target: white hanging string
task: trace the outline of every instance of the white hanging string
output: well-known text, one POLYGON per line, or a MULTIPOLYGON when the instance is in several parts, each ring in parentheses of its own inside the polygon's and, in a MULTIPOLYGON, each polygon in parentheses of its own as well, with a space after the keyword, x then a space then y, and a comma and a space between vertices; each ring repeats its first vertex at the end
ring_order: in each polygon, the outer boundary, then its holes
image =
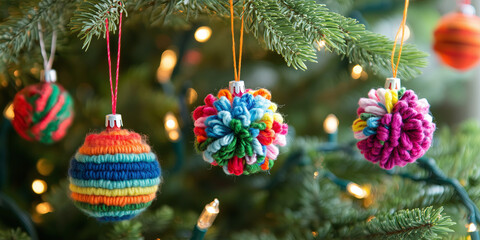
POLYGON ((44 64, 44 76, 43 76, 46 82, 53 82, 57 79, 53 79, 51 73, 52 68, 55 54, 56 46, 57 32, 53 29, 52 36, 50 54, 49 58, 47 55, 43 34, 43 31, 41 23, 38 23, 38 28, 39 40, 41 51, 42 56, 44 64))

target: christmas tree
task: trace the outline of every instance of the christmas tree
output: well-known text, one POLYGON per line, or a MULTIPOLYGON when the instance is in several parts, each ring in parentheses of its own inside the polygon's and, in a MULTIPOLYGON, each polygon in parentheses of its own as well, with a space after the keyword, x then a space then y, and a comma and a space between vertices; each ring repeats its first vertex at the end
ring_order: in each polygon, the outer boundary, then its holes
MULTIPOLYGON (((439 17, 455 9, 455 4, 436 1, 413 1, 408 8, 403 47, 395 46, 394 36, 403 19, 404 1, 386 0, 254 0, 232 1, 234 22, 232 26, 230 2, 217 0, 145 1, 94 0, 80 1, 51 0, 31 1, 0 1, 0 106, 4 110, 0 138, 0 239, 427 239, 478 239, 480 184, 478 157, 480 126, 476 120, 464 121, 469 117, 476 117, 474 71, 458 73, 440 64, 432 50, 433 32, 439 17), (72 200, 69 171, 87 134, 104 130, 104 116, 110 112, 114 86, 109 86, 106 33, 110 35, 111 64, 115 66, 120 28, 122 33, 120 70, 116 111, 122 113, 124 127, 149 136, 147 145, 157 157, 162 169, 159 189, 153 202, 142 214, 129 220, 101 224, 77 208, 72 200), (209 93, 215 94, 232 80, 232 28, 238 45, 241 25, 244 29, 242 78, 249 89, 267 88, 289 128, 286 146, 281 148, 275 163, 264 171, 246 176, 226 175, 222 168, 209 166, 202 158, 202 149, 196 143, 195 110, 209 93), (360 99, 372 88, 383 86, 386 77, 392 77, 392 65, 398 61, 398 76, 407 87, 428 100, 436 129, 430 149, 413 163, 387 170, 371 163, 357 148, 352 129, 360 99), (13 98, 20 94, 30 103, 38 100, 34 95, 50 91, 65 97, 57 113, 63 119, 48 125, 57 130, 49 137, 38 137, 39 131, 19 131, 21 125, 13 123, 13 98), (40 78, 47 82, 54 79, 64 88, 24 91, 27 86, 38 84, 40 78), (61 136, 62 121, 68 130, 61 136), (219 213, 215 220, 205 216, 219 213), (211 207, 219 207, 219 212, 211 212, 211 207), (216 198, 214 202, 201 214, 203 209, 216 198), (58 76, 50 75, 54 67, 58 76)), ((58 104, 47 99, 47 107, 58 104)), ((38 119, 49 114, 38 111, 38 119)))

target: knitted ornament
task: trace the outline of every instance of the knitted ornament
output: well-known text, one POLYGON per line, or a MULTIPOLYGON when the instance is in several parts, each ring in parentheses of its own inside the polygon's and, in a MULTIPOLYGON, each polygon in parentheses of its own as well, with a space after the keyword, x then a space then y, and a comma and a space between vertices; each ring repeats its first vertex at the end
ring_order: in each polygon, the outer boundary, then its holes
POLYGON ((230 82, 230 90, 224 89, 219 91, 217 98, 210 93, 204 100, 205 104, 195 109, 193 116, 195 126, 194 131, 196 137, 195 146, 197 150, 203 152, 203 159, 213 165, 221 166, 226 174, 247 175, 261 171, 267 171, 272 167, 279 153, 278 145, 283 147, 286 143, 286 135, 288 131, 288 125, 283 123, 283 118, 277 111, 277 105, 270 101, 271 95, 269 91, 265 89, 244 91, 243 81, 230 82))
POLYGON ((53 83, 42 82, 34 85, 27 86, 16 94, 13 101, 14 117, 12 121, 14 128, 21 137, 27 140, 31 141, 35 140, 40 142, 49 144, 58 141, 63 138, 68 128, 71 124, 74 116, 73 109, 73 102, 70 94, 63 89, 59 84, 53 83))
POLYGON ((398 88, 388 89, 380 88, 376 90, 372 89, 368 94, 368 98, 361 98, 359 101, 359 107, 357 111, 358 117, 353 124, 354 137, 362 141, 357 142, 357 146, 368 161, 375 163, 379 163, 379 166, 385 169, 390 169, 396 166, 404 166, 408 163, 413 162, 425 154, 430 147, 435 126, 432 122, 432 117, 429 113, 429 105, 426 99, 418 99, 417 95, 411 90, 400 89, 398 84, 398 88))
MULTIPOLYGON (((80 210, 102 222, 127 220, 136 216, 150 206, 156 195, 161 179, 161 170, 157 158, 143 137, 137 133, 115 127, 111 127, 99 133, 87 135, 85 141, 71 161, 69 173, 71 196, 75 204, 80 210)), ((108 115, 112 117, 121 115, 108 115)))
MULTIPOLYGON (((480 18, 471 13, 457 12, 455 13, 451 13, 443 17, 438 24, 434 33, 434 41, 433 48, 443 62, 449 66, 458 70, 468 70, 475 66, 480 61, 480 18)), ((464 7, 469 7, 473 9, 470 5, 464 5, 464 7)))

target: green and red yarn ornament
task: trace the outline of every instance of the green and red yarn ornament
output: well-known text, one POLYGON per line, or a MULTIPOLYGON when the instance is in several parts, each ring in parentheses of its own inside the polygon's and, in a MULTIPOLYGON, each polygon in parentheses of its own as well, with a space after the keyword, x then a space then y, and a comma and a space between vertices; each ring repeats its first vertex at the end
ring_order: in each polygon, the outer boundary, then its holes
POLYGON ((23 138, 30 141, 37 141, 48 144, 61 140, 65 135, 72 122, 74 116, 73 107, 73 101, 70 95, 63 87, 56 83, 50 82, 42 82, 25 87, 16 94, 13 102, 14 116, 12 124, 17 133, 23 138))
POLYGON ((246 175, 269 170, 273 165, 279 153, 278 146, 286 146, 286 135, 288 131, 288 125, 284 123, 282 115, 277 112, 277 105, 270 101, 271 95, 269 91, 265 89, 253 90, 245 89, 242 81, 231 81, 230 90, 224 89, 219 91, 217 98, 210 93, 205 99, 205 105, 199 107, 192 113, 195 124, 194 132, 196 136, 195 145, 197 151, 202 152, 204 160, 212 165, 222 167, 225 173, 229 175, 246 175))
POLYGON ((112 114, 107 116, 106 124, 108 128, 101 132, 87 135, 85 141, 71 161, 69 173, 71 197, 74 203, 78 208, 89 216, 93 217, 102 222, 107 222, 127 220, 133 218, 145 210, 155 199, 161 180, 161 169, 156 156, 146 142, 146 137, 132 131, 121 129, 121 114, 112 114))

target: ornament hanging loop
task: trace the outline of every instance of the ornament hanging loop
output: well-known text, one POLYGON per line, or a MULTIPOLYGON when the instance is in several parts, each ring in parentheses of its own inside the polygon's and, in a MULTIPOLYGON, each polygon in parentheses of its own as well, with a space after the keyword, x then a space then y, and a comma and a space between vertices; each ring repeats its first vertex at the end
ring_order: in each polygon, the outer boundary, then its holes
POLYGON ((41 53, 43 60, 44 69, 41 73, 40 77, 41 81, 50 82, 48 83, 55 82, 56 82, 57 77, 56 70, 52 69, 56 48, 57 33, 56 30, 53 30, 52 35, 51 45, 50 52, 50 56, 48 57, 47 55, 43 33, 43 29, 41 24, 39 21, 38 26, 39 43, 40 45, 41 53))
POLYGON ((230 0, 230 11, 231 25, 232 43, 233 61, 234 65, 234 69, 235 81, 240 81, 241 66, 242 58, 244 27, 244 17, 242 12, 241 23, 240 35, 239 52, 238 65, 238 69, 237 69, 236 48, 235 40, 234 27, 234 13, 233 0, 230 0))
POLYGON ((119 128, 123 127, 123 122, 121 114, 108 114, 107 116, 106 114, 105 126, 108 128, 119 128))
POLYGON ((385 84, 384 88, 386 89, 395 90, 400 90, 401 86, 401 80, 398 78, 387 78, 385 84))
POLYGON ((244 81, 241 80, 237 81, 234 80, 229 82, 229 89, 233 96, 239 96, 243 95, 244 92, 245 94, 245 86, 244 81))
POLYGON ((405 0, 405 6, 404 8, 402 21, 400 26, 396 34, 392 51, 391 56, 391 64, 393 76, 393 78, 396 78, 399 64, 400 62, 402 50, 404 42, 406 24, 407 14, 409 4, 409 0, 405 0), (395 56, 395 52, 398 39, 400 35, 401 32, 400 48, 399 46, 399 48, 397 60, 396 65, 394 60, 395 56))

